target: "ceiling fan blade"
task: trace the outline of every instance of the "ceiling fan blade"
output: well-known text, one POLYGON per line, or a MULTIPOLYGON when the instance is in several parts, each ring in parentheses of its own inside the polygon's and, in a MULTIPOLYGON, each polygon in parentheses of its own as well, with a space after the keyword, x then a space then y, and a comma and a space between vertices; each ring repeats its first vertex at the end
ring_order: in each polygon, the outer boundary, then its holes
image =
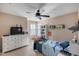
POLYGON ((41 15, 39 16, 46 17, 51 17, 48 15, 41 15))

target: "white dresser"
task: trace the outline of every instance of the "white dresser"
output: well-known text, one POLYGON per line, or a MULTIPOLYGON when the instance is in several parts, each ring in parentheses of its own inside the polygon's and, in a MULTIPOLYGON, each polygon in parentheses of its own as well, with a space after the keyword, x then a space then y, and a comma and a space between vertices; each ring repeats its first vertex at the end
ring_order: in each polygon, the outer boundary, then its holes
POLYGON ((11 50, 25 46, 29 44, 29 40, 26 34, 21 34, 19 35, 14 35, 6 36, 2 37, 2 51, 3 53, 11 50))

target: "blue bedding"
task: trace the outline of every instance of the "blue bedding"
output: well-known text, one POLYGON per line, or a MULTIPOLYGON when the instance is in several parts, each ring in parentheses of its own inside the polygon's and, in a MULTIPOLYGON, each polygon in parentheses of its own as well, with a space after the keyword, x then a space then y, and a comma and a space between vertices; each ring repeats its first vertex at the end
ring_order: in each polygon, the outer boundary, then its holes
POLYGON ((67 41, 63 41, 65 42, 61 42, 60 45, 63 49, 67 48, 69 46, 69 42, 67 41))
POLYGON ((49 40, 43 44, 42 49, 43 54, 49 56, 54 56, 58 55, 58 53, 62 50, 64 49, 59 45, 61 44, 58 44, 58 42, 50 40, 49 40))
POLYGON ((36 43, 36 49, 40 52, 47 56, 56 56, 61 52, 59 51, 63 50, 69 46, 69 42, 68 41, 56 42, 58 41, 48 40, 44 40, 42 41, 38 41, 40 42, 36 43), (42 42, 42 43, 41 44, 41 42, 42 42))
POLYGON ((56 41, 50 40, 46 41, 45 43, 43 43, 42 47, 42 51, 44 55, 51 56, 57 56, 59 52, 69 46, 69 42, 65 41, 64 41, 60 43, 56 41))

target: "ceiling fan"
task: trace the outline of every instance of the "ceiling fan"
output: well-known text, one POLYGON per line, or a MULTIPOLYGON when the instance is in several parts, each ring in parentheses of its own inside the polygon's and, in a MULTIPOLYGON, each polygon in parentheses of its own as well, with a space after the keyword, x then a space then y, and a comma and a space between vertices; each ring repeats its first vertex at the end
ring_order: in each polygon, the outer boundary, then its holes
MULTIPOLYGON (((44 17, 51 17, 48 15, 42 15, 40 11, 40 9, 38 9, 35 14, 35 16, 41 20, 43 16, 44 17)), ((30 13, 32 12, 28 12, 26 13, 30 13)))
POLYGON ((39 9, 38 9, 35 15, 37 17, 41 20, 42 18, 40 17, 51 17, 48 15, 43 15, 41 14, 39 9))

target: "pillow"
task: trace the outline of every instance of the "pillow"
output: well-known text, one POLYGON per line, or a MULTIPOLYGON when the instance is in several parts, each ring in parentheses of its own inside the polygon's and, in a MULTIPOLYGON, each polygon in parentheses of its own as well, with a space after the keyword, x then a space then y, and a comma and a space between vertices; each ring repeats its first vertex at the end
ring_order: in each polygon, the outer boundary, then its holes
POLYGON ((69 42, 67 41, 63 41, 65 42, 60 43, 60 46, 64 48, 63 49, 67 48, 69 46, 69 42))

